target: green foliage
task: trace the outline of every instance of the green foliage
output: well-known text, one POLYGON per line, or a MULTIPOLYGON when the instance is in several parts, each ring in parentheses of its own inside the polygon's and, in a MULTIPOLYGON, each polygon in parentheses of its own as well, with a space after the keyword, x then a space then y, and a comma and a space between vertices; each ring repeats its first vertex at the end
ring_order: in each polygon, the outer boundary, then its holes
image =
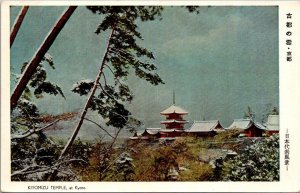
MULTIPOLYGON (((48 139, 46 137, 41 131, 37 135, 29 138, 24 138, 12 141, 11 146, 11 167, 12 173, 19 170, 25 170, 23 169, 30 166, 34 166, 38 169, 38 166, 49 167, 54 164, 58 157, 59 147, 54 144, 48 139)), ((37 172, 30 173, 31 170, 28 169, 28 174, 22 173, 19 175, 15 175, 10 179, 13 181, 46 181, 49 175, 49 171, 41 172, 39 176, 37 172)), ((32 170, 36 169, 33 167, 32 170)))
POLYGON ((45 81, 41 83, 40 84, 34 91, 34 94, 37 98, 41 98, 43 96, 42 93, 46 93, 52 95, 57 95, 59 94, 65 98, 63 93, 61 89, 58 85, 55 85, 48 81, 45 81))
POLYGON ((168 174, 170 170, 170 169, 175 168, 175 169, 178 168, 177 155, 173 148, 166 146, 168 147, 164 147, 157 149, 154 153, 154 164, 153 162, 154 171, 156 175, 155 180, 158 181, 162 181, 169 180, 168 178, 168 174))
POLYGON ((69 154, 70 156, 71 154, 72 158, 81 159, 87 162, 89 157, 92 152, 92 144, 89 142, 85 142, 78 138, 79 139, 75 140, 73 145, 70 149, 69 154))
POLYGON ((240 134, 244 132, 243 131, 242 129, 234 128, 235 129, 230 129, 220 132, 215 136, 211 139, 211 144, 206 147, 209 148, 213 148, 228 149, 236 151, 239 150, 239 149, 241 145, 242 144, 238 143, 237 139, 240 134))
POLYGON ((96 83, 94 81, 84 80, 76 83, 73 87, 72 91, 81 95, 85 95, 89 93, 94 84, 97 84, 97 89, 101 90, 99 93, 95 93, 89 107, 90 109, 98 112, 106 121, 106 125, 118 128, 129 127, 133 129, 141 124, 138 120, 132 117, 130 112, 126 109, 125 104, 129 102, 133 99, 133 95, 129 87, 125 82, 131 68, 138 77, 147 81, 154 85, 157 85, 163 83, 162 79, 154 71, 157 69, 155 64, 148 62, 147 59, 154 59, 153 53, 137 44, 136 39, 142 39, 141 34, 137 31, 137 27, 136 23, 137 19, 144 21, 152 20, 159 15, 162 9, 161 7, 123 6, 89 6, 88 9, 95 13, 102 14, 105 16, 97 28, 96 33, 98 34, 111 28, 112 32, 110 39, 108 41, 108 47, 102 64, 106 71, 101 74, 104 82, 100 81, 96 83), (112 73, 112 80, 108 80, 106 74, 108 72, 112 73))
POLYGON ((110 181, 132 181, 134 174, 134 166, 132 162, 133 160, 130 155, 127 152, 123 152, 114 163, 107 178, 110 181))
POLYGON ((72 91, 75 93, 79 94, 80 96, 88 94, 94 85, 94 81, 90 80, 83 80, 81 81, 80 81, 73 85, 72 91))
POLYGON ((200 9, 199 11, 200 7, 201 6, 186 6, 187 10, 190 12, 196 12, 198 15, 200 13, 200 9))
MULTIPOLYGON (((106 125, 111 126, 113 126, 117 128, 121 128, 124 127, 129 120, 129 115, 131 115, 131 113, 126 109, 125 109, 124 105, 120 103, 116 100, 115 99, 110 97, 103 92, 101 92, 97 97, 93 97, 93 99, 91 103, 91 109, 98 112, 105 120, 106 118, 106 125)), ((109 92, 111 91, 110 95, 111 94, 116 91, 110 90, 106 90, 109 92)))
POLYGON ((221 132, 219 132, 215 137, 214 135, 214 140, 220 142, 228 140, 236 139, 243 131, 243 130, 237 128, 235 129, 231 129, 221 132))
MULTIPOLYGON (((52 95, 60 95, 64 98, 64 95, 61 89, 58 85, 54 84, 47 80, 47 73, 45 67, 46 62, 52 69, 55 69, 52 57, 48 54, 46 54, 37 68, 30 80, 21 97, 18 101, 17 106, 12 112, 11 117, 11 124, 12 140, 11 151, 12 181, 47 181, 53 172, 55 167, 59 164, 64 172, 59 171, 59 173, 54 180, 73 180, 75 176, 71 173, 69 173, 68 160, 63 163, 58 163, 58 159, 59 153, 61 147, 43 133, 43 128, 45 124, 40 113, 36 105, 32 100, 32 91, 36 98, 42 98, 44 93, 52 95)), ((24 63, 20 72, 24 71, 28 63, 24 63)))
POLYGON ((103 142, 99 141, 99 142, 93 144, 91 148, 92 150, 90 153, 88 158, 89 162, 89 166, 85 168, 79 168, 79 172, 81 175, 83 180, 86 181, 102 181, 106 179, 109 174, 110 176, 110 171, 111 161, 112 163, 114 159, 116 159, 114 150, 108 151, 106 148, 106 144, 103 142))
POLYGON ((24 99, 20 99, 19 103, 18 101, 18 107, 17 105, 20 114, 20 118, 30 118, 32 120, 38 120, 36 119, 40 116, 39 113, 38 109, 36 105, 36 104, 28 100, 24 99))
POLYGON ((213 173, 212 167, 207 164, 200 163, 198 159, 199 154, 201 146, 203 145, 203 140, 191 137, 185 137, 187 138, 177 139, 172 143, 170 145, 164 146, 149 145, 141 143, 133 143, 132 147, 134 151, 132 153, 134 161, 135 169, 134 181, 164 181, 175 180, 169 177, 170 171, 174 170, 178 172, 177 181, 206 181, 210 179, 213 173))
POLYGON ((180 173, 178 181, 209 181, 212 175, 213 175, 213 171, 212 167, 208 164, 201 164, 197 161, 190 161, 188 165, 186 166, 186 170, 185 170, 180 173))
MULTIPOLYGON (((34 95, 37 99, 43 97, 43 93, 54 95, 58 95, 59 94, 64 97, 64 95, 61 89, 58 85, 52 83, 47 80, 47 75, 46 70, 44 66, 46 62, 52 69, 55 69, 52 57, 48 54, 46 54, 37 68, 36 71, 31 78, 28 85, 25 89, 23 94, 17 104, 17 108, 12 111, 11 122, 12 127, 11 128, 13 134, 18 134, 24 131, 35 130, 40 121, 41 123, 39 110, 34 102, 32 102, 32 88, 34 91, 34 95)), ((28 63, 26 61, 21 68, 21 72, 24 71, 28 63)))
MULTIPOLYGON (((49 81, 47 81, 47 73, 44 65, 45 65, 46 62, 52 69, 55 69, 54 64, 52 57, 48 54, 46 54, 43 58, 41 62, 38 66, 35 73, 33 75, 30 79, 28 86, 26 88, 24 93, 22 97, 28 100, 31 96, 31 89, 34 89, 34 96, 37 98, 41 98, 43 97, 43 93, 46 93, 52 95, 58 95, 58 94, 65 98, 65 97, 61 89, 58 85, 54 84, 49 81)), ((21 73, 24 71, 28 63, 29 62, 25 62, 22 67, 21 69, 21 73)))
POLYGON ((106 16, 103 21, 99 25, 96 31, 97 35, 98 34, 109 29, 113 29, 114 31, 110 41, 109 53, 106 60, 111 63, 111 64, 114 69, 113 71, 115 78, 122 78, 128 76, 128 68, 131 67, 135 70, 135 74, 140 78, 144 79, 148 81, 152 84, 157 85, 163 82, 157 74, 150 72, 157 69, 154 64, 140 60, 144 57, 151 59, 154 59, 153 53, 142 47, 137 44, 136 39, 142 39, 141 34, 137 30, 136 20, 140 19, 143 21, 153 20, 157 16, 159 16, 162 10, 162 7, 158 7, 128 6, 95 6, 86 7, 94 13, 102 14, 106 16))
POLYGON ((247 147, 240 152, 236 157, 225 162, 223 170, 224 174, 223 175, 224 180, 235 181, 279 181, 279 135, 274 135, 264 139, 260 141, 255 141, 255 143, 247 147))

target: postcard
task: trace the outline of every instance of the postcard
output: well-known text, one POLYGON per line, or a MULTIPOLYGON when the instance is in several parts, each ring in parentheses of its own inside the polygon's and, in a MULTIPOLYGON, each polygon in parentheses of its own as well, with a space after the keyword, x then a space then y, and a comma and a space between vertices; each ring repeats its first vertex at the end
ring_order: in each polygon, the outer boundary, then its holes
POLYGON ((239 192, 267 191, 288 192, 300 190, 300 159, 298 151, 300 144, 298 121, 300 105, 300 1, 295 1, 2 1, 1 6, 1 191, 6 192, 239 192))

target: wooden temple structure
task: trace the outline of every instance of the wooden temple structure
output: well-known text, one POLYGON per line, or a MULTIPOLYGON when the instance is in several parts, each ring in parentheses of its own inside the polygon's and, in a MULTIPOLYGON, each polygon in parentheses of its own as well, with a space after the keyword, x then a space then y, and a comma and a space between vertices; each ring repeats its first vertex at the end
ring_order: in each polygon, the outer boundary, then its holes
MULTIPOLYGON (((175 105, 175 93, 173 93, 173 103, 171 106, 160 112, 161 115, 165 116, 165 120, 159 122, 165 128, 149 128, 145 129, 142 133, 137 133, 129 139, 140 139, 147 140, 158 139, 173 140, 178 137, 189 135, 200 137, 211 137, 215 136, 218 132, 223 132, 228 129, 233 129, 235 128, 243 130, 246 137, 262 137, 262 135, 266 129, 263 125, 259 123, 249 119, 235 119, 233 123, 226 129, 222 126, 219 120, 201 121, 195 121, 189 129, 183 129, 188 122, 183 116, 188 115, 188 112, 179 106, 175 105)), ((273 116, 268 120, 269 126, 269 131, 271 134, 278 133, 279 129, 279 121, 278 117, 273 116)))
POLYGON ((161 136, 161 138, 172 138, 181 136, 184 132, 184 125, 189 122, 188 121, 183 119, 183 116, 188 114, 188 112, 180 107, 175 105, 175 101, 170 107, 161 112, 160 113, 160 114, 165 116, 166 118, 166 120, 159 122, 166 127, 165 128, 160 130, 161 136))

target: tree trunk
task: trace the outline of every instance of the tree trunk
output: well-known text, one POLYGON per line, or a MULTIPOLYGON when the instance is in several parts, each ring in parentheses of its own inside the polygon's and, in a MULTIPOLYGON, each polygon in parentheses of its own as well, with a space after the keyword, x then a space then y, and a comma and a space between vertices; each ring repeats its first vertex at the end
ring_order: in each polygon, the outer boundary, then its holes
POLYGON ((18 17, 16 19, 13 27, 11 32, 10 39, 10 47, 11 47, 19 30, 25 16, 28 10, 29 6, 23 6, 20 12, 19 13, 18 17))
POLYGON ((11 97, 11 110, 15 108, 19 99, 27 85, 30 79, 36 70, 37 67, 43 58, 46 53, 49 49, 64 26, 77 7, 78 6, 69 6, 56 23, 43 42, 34 56, 26 67, 15 88, 11 97))
POLYGON ((83 109, 81 114, 80 119, 73 133, 68 142, 63 149, 59 158, 60 159, 66 154, 70 147, 73 143, 82 125, 88 109, 90 106, 90 104, 95 93, 97 89, 98 82, 99 82, 104 69, 105 63, 109 49, 111 41, 112 36, 114 32, 114 29, 112 29, 106 48, 104 55, 102 59, 101 65, 95 81, 92 89, 88 99, 83 109))

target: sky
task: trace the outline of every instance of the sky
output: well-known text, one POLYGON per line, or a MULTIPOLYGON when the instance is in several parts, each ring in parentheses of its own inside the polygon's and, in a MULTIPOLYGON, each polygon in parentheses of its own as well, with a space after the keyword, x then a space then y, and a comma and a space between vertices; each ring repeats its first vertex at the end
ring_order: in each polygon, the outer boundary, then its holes
MULTIPOLYGON (((200 7, 200 14, 191 13, 180 7, 166 7, 162 15, 162 19, 148 22, 137 22, 138 28, 144 39, 140 44, 153 52, 155 57, 154 63, 158 66, 157 72, 164 81, 165 85, 153 86, 145 81, 139 80, 133 75, 129 76, 128 83, 134 95, 133 101, 127 105, 133 114, 144 123, 144 127, 161 127, 159 122, 165 118, 159 113, 173 104, 173 90, 176 94, 176 104, 190 113, 185 117, 191 124, 195 120, 220 120, 221 124, 226 127, 230 125, 234 119, 241 119, 249 105, 256 114, 256 118, 259 122, 267 104, 278 107, 279 103, 278 21, 278 7, 258 7, 252 6, 244 7, 216 6, 208 7, 200 7)), ((53 44, 48 52, 53 57, 56 67, 55 71, 47 67, 48 79, 61 86, 66 98, 50 96, 45 97, 36 101, 41 112, 52 114, 74 111, 78 111, 83 108, 86 98, 71 92, 72 85, 82 79, 95 79, 104 50, 108 35, 106 32, 97 36, 94 32, 98 24, 102 21, 103 17, 92 13, 84 7, 78 7, 53 44)), ((29 61, 65 7, 30 7, 19 32, 11 49, 11 90, 14 86, 15 74, 20 73, 22 62, 29 61)), ((21 7, 11 7, 11 23, 12 25, 21 7)))

